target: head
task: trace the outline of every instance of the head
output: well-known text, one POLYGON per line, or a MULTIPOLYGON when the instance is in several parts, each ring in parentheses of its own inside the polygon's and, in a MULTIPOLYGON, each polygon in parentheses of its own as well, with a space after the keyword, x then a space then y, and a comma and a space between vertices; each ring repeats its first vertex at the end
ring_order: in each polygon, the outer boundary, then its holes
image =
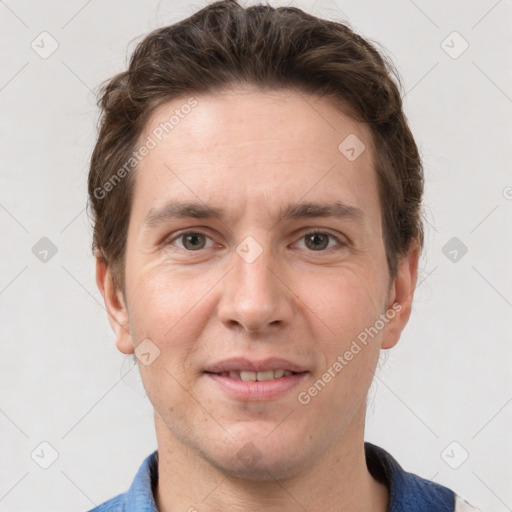
MULTIPOLYGON (((102 113, 98 138, 90 163, 89 192, 94 222, 93 249, 97 259, 97 276, 120 352, 150 354, 138 359, 144 385, 155 410, 158 434, 171 436, 214 466, 240 474, 250 473, 239 452, 252 443, 258 451, 256 466, 284 475, 308 467, 344 436, 362 436, 366 397, 381 350, 395 346, 409 318, 423 238, 420 212, 423 183, 421 160, 403 111, 398 78, 391 63, 371 44, 343 24, 316 18, 292 7, 255 6, 246 9, 232 1, 216 2, 183 21, 148 34, 133 53, 128 70, 112 78, 102 88, 99 103, 102 113), (233 357, 261 361, 273 357, 287 360, 303 370, 293 390, 265 400, 236 399, 212 378, 217 363, 233 357)), ((260 474, 251 466, 251 479, 260 474)))

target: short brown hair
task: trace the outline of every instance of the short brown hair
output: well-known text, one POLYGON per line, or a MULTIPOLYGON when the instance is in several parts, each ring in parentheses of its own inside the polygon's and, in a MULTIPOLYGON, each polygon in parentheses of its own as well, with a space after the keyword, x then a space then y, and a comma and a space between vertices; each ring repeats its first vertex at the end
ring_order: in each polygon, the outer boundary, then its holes
POLYGON ((292 89, 321 96, 326 95, 349 109, 351 117, 368 124, 373 136, 374 159, 381 207, 383 236, 390 278, 396 276, 399 257, 407 252, 414 240, 423 248, 423 227, 420 210, 423 191, 423 172, 421 159, 402 108, 400 78, 391 61, 366 40, 352 31, 347 25, 318 18, 293 7, 274 8, 266 4, 245 8, 233 0, 225 0, 210 4, 183 21, 152 31, 139 43, 131 57, 128 70, 118 74, 101 86, 98 104, 101 110, 99 135, 91 158, 88 185, 89 197, 94 221, 93 252, 107 262, 117 286, 124 292, 124 257, 135 172, 119 174, 131 156, 150 116, 160 105, 179 97, 222 91, 237 85, 251 85, 266 90, 292 89))

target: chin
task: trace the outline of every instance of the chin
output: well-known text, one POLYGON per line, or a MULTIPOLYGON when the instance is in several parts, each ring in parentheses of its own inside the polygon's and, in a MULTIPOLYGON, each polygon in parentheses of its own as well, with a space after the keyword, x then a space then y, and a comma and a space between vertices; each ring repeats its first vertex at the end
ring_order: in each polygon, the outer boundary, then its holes
MULTIPOLYGON (((260 458, 257 460, 233 458, 232 456, 224 457, 219 457, 213 456, 208 461, 219 471, 231 477, 257 482, 264 482, 289 479, 301 474, 300 462, 293 457, 286 455, 279 457, 272 453, 266 453, 260 452, 260 458)), ((247 447, 242 447, 243 451, 247 447)), ((207 459, 209 454, 205 454, 207 459)))
POLYGON ((264 431, 265 435, 261 435, 261 427, 258 435, 253 435, 254 427, 242 432, 238 431, 232 442, 228 444, 223 440, 217 443, 208 441, 201 451, 201 456, 219 471, 233 477, 254 481, 267 481, 288 479, 300 474, 305 467, 309 466, 308 462, 309 458, 304 445, 304 437, 297 432, 295 437, 283 431, 279 436, 275 431, 266 439, 265 434, 271 431, 266 424, 264 431))

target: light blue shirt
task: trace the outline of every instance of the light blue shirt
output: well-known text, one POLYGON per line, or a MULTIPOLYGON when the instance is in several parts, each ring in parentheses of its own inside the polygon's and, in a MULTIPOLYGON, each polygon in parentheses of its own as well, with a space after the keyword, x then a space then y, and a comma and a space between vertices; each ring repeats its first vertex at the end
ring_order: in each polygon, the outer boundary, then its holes
MULTIPOLYGON (((466 510, 476 510, 466 503, 451 490, 441 485, 422 478, 414 474, 405 472, 394 458, 383 449, 365 441, 366 460, 368 468, 373 477, 388 487, 390 494, 390 501, 388 512, 456 512, 466 510)), ((153 490, 158 480, 158 451, 156 450, 143 461, 128 491, 117 496, 88 512, 158 512, 154 501, 153 490)))

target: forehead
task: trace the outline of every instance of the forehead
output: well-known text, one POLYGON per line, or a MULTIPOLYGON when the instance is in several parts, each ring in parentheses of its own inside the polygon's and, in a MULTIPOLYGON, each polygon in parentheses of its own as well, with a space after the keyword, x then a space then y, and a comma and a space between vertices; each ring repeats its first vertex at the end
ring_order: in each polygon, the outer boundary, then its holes
POLYGON ((146 124, 143 137, 156 133, 158 145, 162 149, 173 140, 184 149, 194 149, 190 156, 217 151, 228 155, 232 152, 252 154, 258 150, 250 145, 257 144, 265 152, 272 147, 272 142, 277 143, 282 151, 288 151, 303 147, 306 142, 313 157, 319 152, 337 153, 339 142, 349 135, 356 135, 368 145, 372 145, 371 134, 366 125, 358 122, 345 114, 343 105, 333 99, 314 96, 290 90, 264 91, 247 87, 231 91, 225 91, 193 97, 195 106, 190 108, 191 97, 176 99, 157 108, 146 124))
POLYGON ((155 145, 138 165, 134 207, 142 208, 144 215, 154 204, 174 198, 188 198, 243 209, 253 201, 271 210, 281 207, 283 202, 297 202, 303 197, 309 200, 339 200, 365 210, 378 209, 378 196, 372 161, 372 138, 369 128, 346 115, 334 100, 291 91, 264 91, 246 88, 234 91, 195 96, 192 103, 189 96, 176 99, 159 107, 149 119, 141 136, 141 142, 152 139, 155 145))

